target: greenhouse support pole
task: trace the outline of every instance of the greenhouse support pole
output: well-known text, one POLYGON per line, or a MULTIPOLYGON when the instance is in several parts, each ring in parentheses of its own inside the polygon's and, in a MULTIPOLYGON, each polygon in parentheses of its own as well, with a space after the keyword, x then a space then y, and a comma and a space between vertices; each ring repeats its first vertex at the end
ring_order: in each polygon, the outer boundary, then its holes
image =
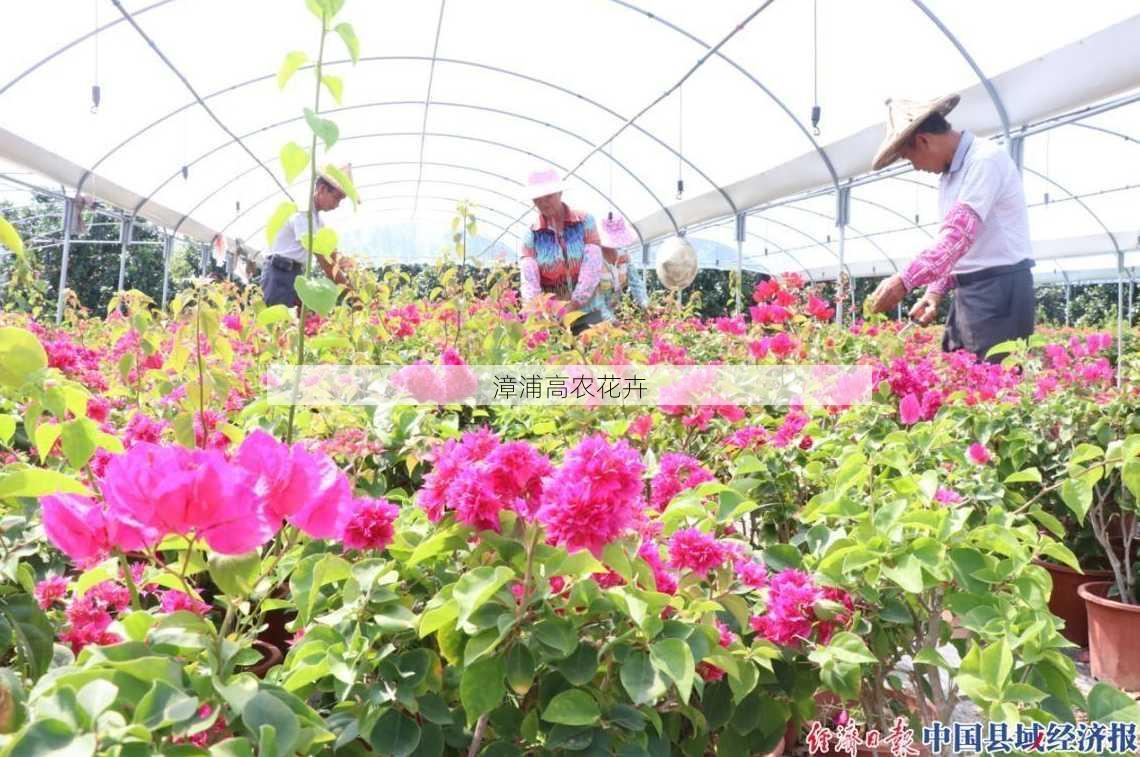
POLYGON ((56 319, 57 324, 61 323, 63 314, 71 241, 73 200, 66 198, 64 204, 64 234, 62 250, 56 319))
POLYGON ((169 277, 170 261, 172 253, 173 241, 173 234, 167 234, 165 239, 164 246, 163 275, 161 302, 163 310, 167 307, 169 288, 169 277))
POLYGON ((120 260, 117 289, 118 293, 124 291, 126 261, 128 253, 128 248, 133 234, 134 216, 132 215, 129 220, 125 217, 121 220, 120 255, 120 260))
POLYGON ((746 215, 742 213, 736 216, 737 264, 736 262, 737 283, 735 295, 735 315, 740 316, 742 311, 743 265, 743 248, 745 239, 746 225, 746 215))
POLYGON ((1117 357, 1116 378, 1117 388, 1121 386, 1122 379, 1123 345, 1123 321, 1124 317, 1123 302, 1123 289, 1124 257, 1123 252, 1118 252, 1118 312, 1117 335, 1117 357))
POLYGON ((200 269, 200 275, 204 277, 208 276, 209 270, 209 263, 211 255, 210 249, 210 245, 204 244, 201 250, 200 269))
POLYGON ((1065 287, 1065 326, 1070 327, 1071 297, 1071 285, 1066 280, 1065 287))
MULTIPOLYGON (((837 276, 837 282, 841 282, 845 267, 845 261, 846 227, 849 221, 850 201, 850 187, 841 187, 837 193, 836 222, 839 231, 838 254, 839 270, 837 276)), ((844 312, 846 304, 846 297, 837 297, 836 308, 837 324, 842 327, 844 320, 844 312)), ((854 289, 854 282, 849 279, 848 284, 854 289)))

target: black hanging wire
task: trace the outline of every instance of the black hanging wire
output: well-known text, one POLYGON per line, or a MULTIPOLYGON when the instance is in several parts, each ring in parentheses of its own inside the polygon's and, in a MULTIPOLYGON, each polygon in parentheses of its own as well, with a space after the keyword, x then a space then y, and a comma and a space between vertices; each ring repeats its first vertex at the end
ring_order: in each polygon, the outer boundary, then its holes
POLYGON ((676 200, 682 200, 684 192, 683 163, 683 154, 684 150, 683 145, 683 85, 678 90, 678 174, 676 200))
POLYGON ((813 133, 816 137, 822 135, 819 126, 821 115, 821 108, 819 104, 818 87, 818 0, 813 0, 813 105, 811 113, 811 121, 813 129, 813 133))
POLYGON ((89 112, 94 115, 98 113, 101 102, 101 88, 99 84, 99 36, 98 5, 100 0, 93 0, 95 30, 95 34, 93 38, 94 46, 93 75, 93 82, 91 90, 91 96, 92 104, 89 112))

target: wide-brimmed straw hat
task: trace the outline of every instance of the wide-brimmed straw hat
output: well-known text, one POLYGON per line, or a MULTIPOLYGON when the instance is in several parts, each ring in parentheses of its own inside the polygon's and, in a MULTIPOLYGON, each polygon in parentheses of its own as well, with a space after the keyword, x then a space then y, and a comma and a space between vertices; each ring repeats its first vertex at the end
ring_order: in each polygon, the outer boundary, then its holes
POLYGON ((525 187, 522 193, 525 200, 532 201, 540 197, 564 192, 565 185, 561 176, 553 168, 542 168, 531 172, 528 176, 525 187))
POLYGON ((674 237, 665 241, 657 251, 656 262, 656 270, 659 281, 668 289, 676 291, 689 286, 695 278, 699 268, 696 252, 690 243, 683 237, 674 237))
POLYGON ((957 94, 952 94, 927 102, 890 99, 886 101, 888 112, 886 137, 875 155, 872 165, 873 170, 880 170, 898 159, 900 147, 910 138, 925 119, 936 112, 946 117, 958 104, 961 97, 957 94))
POLYGON ((634 244, 637 238, 627 225, 623 217, 609 213, 597 226, 602 247, 620 249, 634 244))
MULTIPOLYGON (((326 167, 318 171, 318 176, 346 196, 348 194, 340 182, 326 167)), ((337 168, 350 182, 354 182, 351 164, 345 164, 337 167, 337 168)))

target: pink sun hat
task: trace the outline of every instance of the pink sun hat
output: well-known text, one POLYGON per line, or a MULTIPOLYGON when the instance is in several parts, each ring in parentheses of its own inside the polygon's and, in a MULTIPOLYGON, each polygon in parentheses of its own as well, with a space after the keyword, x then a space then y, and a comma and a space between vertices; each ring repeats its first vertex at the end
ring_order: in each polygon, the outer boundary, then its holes
POLYGON ((523 193, 526 200, 532 201, 540 197, 560 193, 565 190, 565 184, 559 173, 552 168, 545 167, 531 172, 528 176, 523 193))
POLYGON ((602 247, 620 249, 633 245, 637 240, 635 235, 626 224, 625 219, 610 212, 597 226, 602 247))

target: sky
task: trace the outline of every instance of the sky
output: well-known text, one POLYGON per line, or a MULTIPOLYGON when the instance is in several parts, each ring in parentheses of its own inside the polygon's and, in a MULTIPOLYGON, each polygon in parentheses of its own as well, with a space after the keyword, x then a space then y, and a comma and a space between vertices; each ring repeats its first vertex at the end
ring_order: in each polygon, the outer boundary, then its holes
MULTIPOLYGON (((703 43, 716 44, 760 6, 759 0, 414 0, 347 0, 338 19, 353 23, 364 59, 352 67, 336 34, 326 39, 327 72, 344 79, 344 96, 339 106, 324 92, 321 109, 339 124, 341 139, 320 162, 351 163, 365 203, 338 211, 329 221, 354 240, 409 239, 408 234, 371 233, 376 227, 424 224, 434 240, 462 198, 471 198, 481 221, 513 253, 529 219, 520 184, 530 170, 548 164, 569 170, 680 80, 705 52, 703 43)), ((121 15, 110 0, 39 0, 6 8, 6 41, 0 56, 0 126, 164 205, 259 247, 265 222, 283 196, 276 183, 192 98, 189 91, 127 23, 119 23, 17 79, 45 56, 121 15), (101 105, 92 112, 92 85, 100 86, 101 105)), ((721 51, 782 101, 795 118, 806 124, 815 101, 822 107, 819 142, 827 144, 883 120, 886 97, 928 98, 977 83, 965 60, 911 0, 772 0, 721 51)), ((676 201, 678 177, 688 198, 772 168, 812 148, 788 114, 740 70, 715 57, 601 151, 586 160, 566 195, 570 203, 599 215, 612 211, 634 221, 676 201)), ((301 0, 123 0, 137 22, 207 103, 219 121, 279 178, 278 150, 289 141, 309 144, 301 110, 313 101, 314 76, 304 69, 280 92, 273 77, 286 53, 299 49, 315 57, 319 29, 301 0)), ((1056 182, 1025 174, 1034 239, 1090 238, 1108 229, 1136 236, 1140 182, 1140 144, 1090 129, 1067 127, 1026 142, 1026 165, 1056 182), (1062 198, 1113 190, 1078 202, 1062 198)), ((1055 0, 928 0, 927 5, 960 40, 984 72, 992 76, 1136 14, 1135 0, 1076 3, 1055 0)), ((886 268, 918 251, 929 234, 917 226, 938 220, 935 191, 900 179, 858 190, 846 257, 886 268)), ((774 265, 814 267, 834 258, 833 199, 823 198, 752 219, 745 256, 774 265)), ((1140 139, 1140 105, 1132 105, 1088 122, 1140 139)), ((708 239, 732 243, 731 228, 703 232, 708 239)))

